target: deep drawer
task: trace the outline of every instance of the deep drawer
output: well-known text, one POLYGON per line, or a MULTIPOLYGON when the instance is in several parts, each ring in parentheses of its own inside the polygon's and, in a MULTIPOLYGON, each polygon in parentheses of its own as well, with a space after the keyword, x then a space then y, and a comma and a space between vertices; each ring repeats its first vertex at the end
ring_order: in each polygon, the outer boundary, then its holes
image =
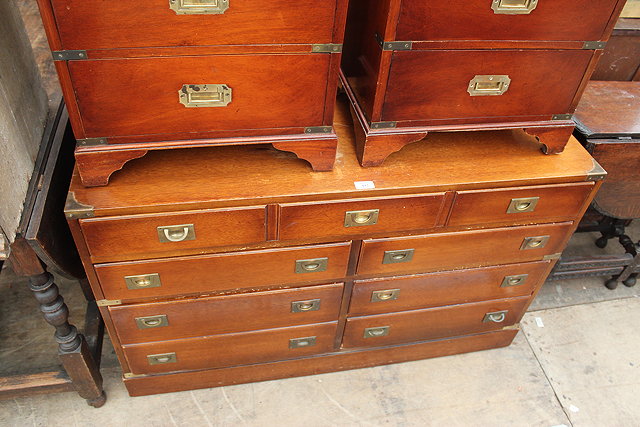
POLYGON ((382 279, 359 280, 354 283, 349 311, 349 316, 358 316, 457 304, 530 295, 546 278, 546 273, 550 267, 550 261, 540 261, 535 263, 518 264, 415 275, 382 279))
POLYGON ((497 330, 515 324, 522 316, 530 297, 520 297, 511 299, 499 300, 428 309, 381 315, 352 318, 348 319, 343 339, 342 348, 365 347, 372 347, 435 339, 497 330))
POLYGON ((337 321, 342 297, 343 283, 332 284, 292 289, 167 302, 108 307, 118 335, 122 344, 140 343, 210 335, 285 327, 297 325, 337 321))
POLYGON ((323 126, 324 102, 327 88, 330 54, 311 54, 276 54, 224 55, 70 61, 68 66, 86 138, 174 134, 184 134, 184 139, 192 139, 194 133, 202 132, 323 126), (225 89, 215 85, 226 85, 225 89))
POLYGON ((576 184, 539 186, 472 191, 463 191, 457 192, 455 202, 447 225, 452 226, 499 223, 504 224, 509 223, 518 224, 550 222, 568 220, 576 220, 593 188, 593 182, 585 182, 576 184))
POLYGON ((455 119, 472 119, 478 123, 495 121, 498 117, 502 121, 518 121, 520 116, 551 120, 552 115, 570 113, 571 105, 593 55, 593 50, 531 50, 423 50, 394 52, 382 117, 382 121, 419 121, 434 120, 455 119), (476 76, 495 76, 491 82, 475 82, 476 76), (506 87, 500 83, 506 76, 509 80, 506 87), (469 92, 473 88, 474 96, 469 92), (505 91, 497 96, 498 91, 505 91))
POLYGON ((203 252, 208 248, 250 244, 263 242, 266 238, 266 215, 264 206, 246 208, 205 210, 164 214, 124 216, 79 220, 93 262, 100 262, 137 259, 138 257, 169 256, 199 249, 203 252))
POLYGON ((330 236, 344 237, 386 232, 394 232, 431 229, 435 226, 441 211, 444 198, 444 193, 415 196, 391 197, 383 199, 364 199, 352 201, 340 201, 309 203, 294 203, 281 205, 279 236, 281 240, 291 240, 313 238, 325 238, 330 236))
POLYGON ((124 353, 133 374, 142 374, 221 367, 290 359, 333 351, 337 322, 305 326, 301 326, 268 330, 194 338, 152 343, 123 346, 124 353))
POLYGON ((374 239, 363 241, 357 272, 361 275, 380 274, 415 273, 475 267, 541 260, 544 256, 559 253, 563 250, 573 226, 572 222, 534 226, 525 226, 458 232, 436 234, 413 237, 374 239))
POLYGON ((606 27, 611 18, 618 0, 575 0, 531 1, 453 0, 444 2, 403 0, 396 36, 396 40, 519 40, 584 41, 603 39, 606 27), (500 13, 508 10, 519 13, 510 14, 500 13), (512 7, 504 7, 506 3, 511 3, 512 7))
POLYGON ((122 300, 196 293, 203 293, 246 288, 257 288, 273 285, 296 284, 339 280, 345 276, 349 257, 350 243, 331 244, 302 247, 249 251, 133 262, 95 265, 95 269, 106 299, 113 300, 122 300))

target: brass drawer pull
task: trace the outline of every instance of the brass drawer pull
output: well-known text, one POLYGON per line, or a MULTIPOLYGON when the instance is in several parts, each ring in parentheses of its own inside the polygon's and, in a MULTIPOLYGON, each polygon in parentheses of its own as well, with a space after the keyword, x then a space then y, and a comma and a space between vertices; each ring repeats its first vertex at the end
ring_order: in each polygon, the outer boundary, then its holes
POLYGON ((548 236, 538 236, 526 237, 523 242, 520 248, 521 250, 538 249, 544 248, 551 237, 547 235, 548 236))
POLYGON ((169 7, 177 14, 223 14, 229 7, 229 0, 169 0, 169 7))
POLYGON ((328 267, 328 258, 324 257, 326 258, 321 258, 301 260, 295 260, 295 272, 300 274, 305 273, 310 273, 326 271, 328 267))
POLYGON ((228 105, 232 100, 232 89, 225 84, 203 84, 199 85, 193 84, 185 84, 178 92, 180 103, 189 108, 202 107, 223 107, 228 105))
POLYGON ((469 83, 467 90, 470 96, 495 96, 504 94, 509 88, 511 81, 508 75, 476 75, 469 83))
POLYGON ((292 349, 314 346, 316 343, 316 336, 311 336, 309 337, 305 337, 290 339, 289 342, 289 348, 292 349))
POLYGON ((383 258, 383 264, 402 263, 411 261, 413 257, 414 253, 414 249, 407 249, 403 250, 399 250, 385 251, 383 258))
POLYGON ((135 318, 136 323, 139 329, 147 329, 161 327, 169 326, 168 320, 166 315, 157 315, 151 316, 139 317, 135 318))
POLYGON ((518 286, 525 284, 527 280, 528 276, 528 274, 522 274, 520 275, 513 275, 505 276, 502 282, 501 287, 505 287, 518 286))
POLYGON ((492 322, 496 323, 500 323, 504 321, 505 321, 508 310, 505 310, 501 311, 486 313, 483 319, 483 322, 486 323, 492 322))
POLYGON ((372 292, 371 302, 378 302, 396 300, 398 299, 400 293, 400 289, 390 289, 388 290, 381 290, 372 292))
POLYGON ((312 299, 314 300, 300 301, 296 301, 291 303, 291 312, 294 313, 303 312, 316 311, 320 309, 320 305, 321 299, 312 299))
POLYGON ((495 14, 530 14, 537 6, 539 0, 493 0, 491 8, 492 8, 495 14))
POLYGON ((371 209, 373 210, 350 211, 345 212, 344 227, 352 227, 373 225, 377 224, 378 219, 379 215, 379 209, 371 209))
POLYGON ((129 276, 125 276, 124 279, 128 289, 134 290, 137 289, 141 289, 152 288, 161 286, 161 282, 160 277, 158 273, 152 273, 152 274, 129 276))
POLYGON ((193 224, 185 224, 181 225, 161 226, 157 227, 157 231, 160 242, 180 242, 184 241, 195 240, 195 229, 193 224))
POLYGON ((539 197, 531 197, 529 198, 517 198, 513 199, 512 198, 507 210, 507 213, 511 214, 514 213, 518 213, 533 212, 539 200, 539 197))
POLYGON ((389 334, 390 326, 380 326, 382 327, 377 327, 365 328, 364 331, 364 338, 372 338, 386 336, 389 334))
POLYGON ((173 353, 168 353, 151 355, 147 355, 147 358, 149 365, 165 364, 170 363, 176 363, 177 361, 176 352, 171 352, 173 353))

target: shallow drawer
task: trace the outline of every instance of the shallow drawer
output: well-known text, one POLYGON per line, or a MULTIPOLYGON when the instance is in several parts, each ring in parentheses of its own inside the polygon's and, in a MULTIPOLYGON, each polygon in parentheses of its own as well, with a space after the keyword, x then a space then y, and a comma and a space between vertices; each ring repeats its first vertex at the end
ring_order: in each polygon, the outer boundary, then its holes
POLYGON ((404 197, 390 197, 382 199, 364 199, 349 201, 281 204, 279 236, 281 240, 291 240, 309 238, 321 238, 331 236, 353 236, 365 234, 431 229, 435 226, 442 209, 444 193, 437 193, 428 195, 404 197))
POLYGON ((194 338, 144 344, 128 345, 123 346, 124 353, 133 374, 141 374, 222 367, 289 359, 333 351, 337 322, 332 322, 307 326, 303 326, 194 338))
POLYGON ((357 271, 361 275, 375 274, 414 273, 494 265, 541 260, 544 256, 561 253, 573 228, 572 222, 546 225, 513 227, 448 233, 435 234, 415 237, 406 237, 364 240, 357 271))
POLYGON ((458 192, 448 223, 450 226, 497 223, 521 223, 550 222, 576 219, 590 194, 593 188, 593 182, 587 182, 574 184, 541 186, 458 192))
POLYGON ((96 265, 95 269, 106 299, 113 300, 121 300, 195 293, 201 293, 289 284, 295 284, 339 280, 345 276, 350 252, 350 242, 323 245, 239 252, 122 263, 96 265))
POLYGON ((529 297, 520 297, 511 299, 499 300, 428 309, 381 315, 351 318, 347 321, 342 348, 365 347, 372 347, 457 336, 496 330, 512 325, 518 322, 524 313, 529 297))
POLYGON ((291 289, 167 302, 108 307, 121 343, 125 344, 167 340, 182 338, 293 326, 297 325, 337 321, 341 304, 343 283, 333 284, 291 289))
POLYGON ((533 1, 521 0, 517 1, 467 0, 450 0, 445 2, 404 0, 402 6, 395 40, 530 40, 575 41, 601 40, 618 0, 573 0, 533 1))
POLYGON ((520 116, 535 117, 549 121, 554 114, 567 114, 593 55, 593 50, 529 50, 423 50, 394 52, 383 111, 382 121, 397 121, 459 119, 473 119, 478 122, 505 121, 518 121, 520 116), (494 76, 493 81, 484 81, 482 76, 494 76))
POLYGON ((266 228, 265 223, 266 215, 264 206, 247 208, 206 210, 154 215, 140 215, 80 220, 80 225, 93 261, 98 262, 135 259, 142 256, 149 258, 155 255, 169 256, 190 250, 239 245, 263 242, 266 238, 266 228))
POLYGON ((71 61, 68 65, 86 138, 99 137, 134 136, 158 134, 184 134, 183 139, 192 139, 194 133, 216 131, 234 131, 248 129, 266 129, 281 128, 323 126, 324 103, 331 54, 256 54, 252 55, 223 55, 71 61))
POLYGON ((551 261, 541 261, 525 264, 513 264, 501 266, 432 273, 383 279, 358 280, 354 282, 349 312, 350 316, 358 316, 465 303, 479 301, 531 295, 534 290, 544 281, 551 261))
POLYGON ((300 43, 332 43, 335 10, 339 1, 333 0, 322 2, 307 0, 273 0, 268 3, 252 0, 147 0, 142 3, 123 1, 48 0, 52 4, 61 41, 65 49, 104 49, 108 48, 219 45, 300 43))

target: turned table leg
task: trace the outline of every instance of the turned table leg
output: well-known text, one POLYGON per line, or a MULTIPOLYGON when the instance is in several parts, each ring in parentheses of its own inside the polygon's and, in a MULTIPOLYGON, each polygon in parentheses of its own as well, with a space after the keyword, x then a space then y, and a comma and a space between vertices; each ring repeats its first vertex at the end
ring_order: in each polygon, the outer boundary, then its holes
POLYGON ((29 276, 30 288, 39 304, 45 320, 51 325, 55 327, 55 332, 54 336, 59 346, 59 356, 63 366, 71 379, 76 390, 80 396, 87 400, 88 404, 97 408, 103 406, 106 400, 106 396, 102 388, 102 378, 85 340, 75 327, 68 322, 69 311, 51 273, 45 272, 29 276))

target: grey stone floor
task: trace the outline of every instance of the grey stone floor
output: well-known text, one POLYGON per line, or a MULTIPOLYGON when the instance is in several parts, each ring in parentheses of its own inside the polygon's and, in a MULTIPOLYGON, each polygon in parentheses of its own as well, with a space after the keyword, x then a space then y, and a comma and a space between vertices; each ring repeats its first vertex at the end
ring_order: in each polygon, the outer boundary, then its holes
MULTIPOLYGON (((40 425, 45 426, 161 426, 178 425, 233 426, 237 425, 270 426, 390 425, 395 426, 640 426, 640 285, 633 288, 620 287, 613 292, 604 288, 602 278, 547 282, 522 322, 522 331, 511 346, 506 348, 387 366, 298 378, 144 397, 130 398, 120 380, 120 372, 110 344, 105 345, 103 371, 108 401, 102 409, 89 408, 74 392, 0 401, 0 426, 40 425)), ((34 366, 54 366, 55 346, 47 339, 52 332, 39 317, 34 303, 22 284, 5 271, 0 279, 0 325, 0 373, 30 369, 34 366)), ((61 280, 61 286, 77 322, 81 317, 82 297, 72 282, 61 280)), ((567 252, 582 253, 592 250, 593 235, 583 234, 575 236, 567 252)), ((621 252, 617 244, 612 244, 605 252, 621 252)), ((634 226, 630 231, 637 236, 640 227, 634 226)))

